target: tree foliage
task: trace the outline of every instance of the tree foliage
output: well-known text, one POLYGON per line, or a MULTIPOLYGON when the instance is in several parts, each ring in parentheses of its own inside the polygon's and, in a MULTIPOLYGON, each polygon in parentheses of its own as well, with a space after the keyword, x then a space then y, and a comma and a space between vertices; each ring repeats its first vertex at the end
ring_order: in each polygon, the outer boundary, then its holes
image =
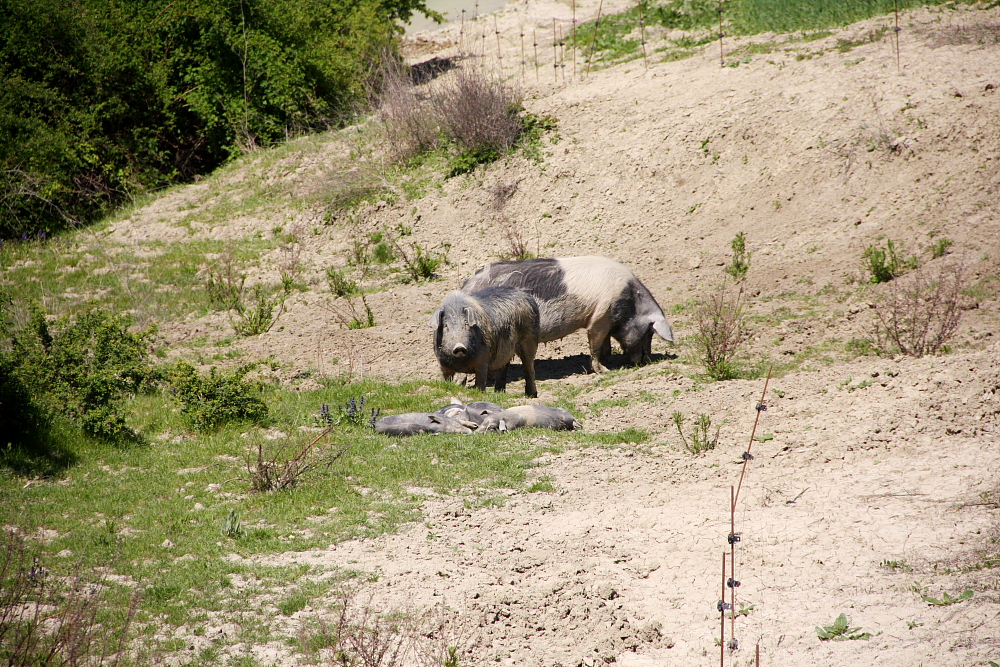
POLYGON ((236 153, 285 138, 287 134, 327 127, 347 119, 362 96, 366 73, 381 54, 393 52, 399 21, 407 21, 415 10, 429 13, 421 0, 0 0, 0 239, 35 234, 89 221, 136 194, 206 173, 236 153))

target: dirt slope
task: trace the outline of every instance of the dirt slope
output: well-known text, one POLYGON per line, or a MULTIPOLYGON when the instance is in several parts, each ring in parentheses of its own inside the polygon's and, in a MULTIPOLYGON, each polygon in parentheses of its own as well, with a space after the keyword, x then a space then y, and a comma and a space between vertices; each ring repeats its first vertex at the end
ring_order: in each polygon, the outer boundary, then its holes
MULTIPOLYGON (((792 41, 742 63, 746 47, 787 39, 768 35, 731 43, 737 67, 720 67, 714 45, 687 60, 649 64, 638 61, 558 82, 525 78, 529 111, 558 118, 558 137, 541 166, 520 157, 442 184, 421 199, 371 207, 357 223, 367 230, 412 225, 414 240, 426 246, 451 245, 443 281, 393 286, 369 298, 378 327, 346 331, 328 307, 321 273, 328 265, 345 266, 349 229, 318 225, 315 210, 291 208, 278 219, 302 230, 298 252, 313 289, 294 298, 279 330, 239 343, 251 356, 277 355, 290 376, 307 367, 328 374, 435 377, 426 314, 471 271, 507 250, 501 224, 515 224, 539 255, 606 254, 630 265, 667 310, 696 298, 721 279, 733 235, 744 230, 753 254, 748 286, 756 323, 753 356, 798 365, 776 380, 758 432, 774 436, 756 445, 738 509, 740 600, 754 609, 736 621, 741 649, 726 660, 747 665, 759 640, 764 664, 982 665, 1000 659, 1000 580, 995 569, 968 571, 998 539, 998 511, 979 494, 996 493, 1000 463, 1000 375, 995 277, 1000 248, 1000 9, 921 10, 904 17, 899 71, 891 38, 870 41, 886 19, 848 27, 820 41, 792 41), (921 359, 848 358, 843 345, 870 326, 872 293, 859 289, 860 255, 866 246, 888 236, 931 267, 962 260, 975 291, 951 354, 921 359), (865 641, 819 642, 813 626, 831 624, 840 612, 873 636, 865 641), (975 597, 954 606, 933 606, 920 599, 970 589, 975 597), (954 241, 947 256, 931 260, 929 246, 942 237, 954 241), (498 185, 514 193, 501 202, 498 185)), ((717 657, 720 556, 727 544, 729 487, 736 483, 764 380, 703 384, 692 379, 690 309, 673 313, 680 355, 602 382, 579 372, 586 339, 581 333, 539 350, 540 402, 566 384, 578 389, 586 431, 643 428, 654 434, 652 447, 570 451, 550 457, 537 472, 550 478, 556 492, 514 495, 504 507, 466 510, 461 500, 428 496, 425 522, 377 540, 339 544, 322 553, 286 554, 280 559, 378 572, 371 594, 386 609, 447 605, 463 664, 706 664, 717 657), (698 459, 683 452, 669 417, 708 413, 721 428, 719 448, 698 459)), ((182 210, 207 204, 199 184, 164 198, 114 226, 118 239, 172 238, 182 210)), ((337 146, 289 154, 276 170, 290 194, 305 197, 318 180, 336 178, 337 146)), ((506 63, 517 63, 519 28, 568 17, 565 5, 516 4, 499 16, 506 63)), ((195 235, 270 234, 276 217, 248 215, 219 222, 189 224, 195 235)), ((453 28, 415 42, 414 54, 453 54, 458 38, 453 28)), ((227 335, 222 318, 165 327, 179 339, 195 325, 227 335)), ((277 252, 261 266, 261 277, 277 275, 277 252)))

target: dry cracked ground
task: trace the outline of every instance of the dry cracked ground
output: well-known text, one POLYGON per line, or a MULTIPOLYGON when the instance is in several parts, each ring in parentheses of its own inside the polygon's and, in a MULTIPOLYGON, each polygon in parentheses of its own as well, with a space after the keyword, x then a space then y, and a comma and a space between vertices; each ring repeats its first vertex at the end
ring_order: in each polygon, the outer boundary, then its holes
MULTIPOLYGON (((752 664, 759 643, 762 665, 982 665, 1000 661, 1000 570, 996 566, 1000 456, 1000 342, 997 338, 997 263, 1000 253, 1000 9, 977 6, 916 11, 903 15, 899 64, 887 17, 849 26, 820 39, 773 34, 728 41, 730 66, 720 68, 716 44, 679 61, 640 60, 556 79, 550 60, 519 77, 518 33, 527 28, 567 19, 569 6, 532 2, 513 4, 497 16, 507 76, 523 85, 528 112, 556 117, 559 129, 545 137, 541 163, 519 156, 337 218, 305 203, 324 185, 351 176, 350 145, 339 139, 293 143, 281 156, 249 160, 244 169, 170 193, 113 224, 108 242, 147 244, 298 231, 296 242, 263 258, 250 280, 274 281, 292 252, 310 289, 296 294, 273 331, 233 344, 255 358, 274 354, 290 380, 305 369, 331 375, 434 378, 427 315, 466 275, 508 250, 502 229, 514 226, 539 256, 606 255, 628 264, 647 285, 673 320, 678 347, 657 340, 655 364, 598 377, 582 372, 586 338, 581 332, 539 351, 540 403, 571 391, 588 433, 635 427, 653 434, 645 445, 570 449, 541 458, 531 473, 554 490, 511 494, 501 506, 470 508, 460 499, 425 491, 424 520, 382 537, 331 545, 326 551, 282 554, 265 561, 309 563, 314 577, 346 567, 375 574, 363 592, 372 609, 437 614, 442 620, 441 643, 458 647, 462 665, 695 665, 717 660, 722 557, 728 550, 730 495, 751 449, 736 511, 737 651, 722 650, 728 664, 752 664), (931 271, 962 264, 969 289, 950 353, 921 358, 854 356, 850 342, 871 331, 874 303, 887 286, 865 286, 860 259, 865 247, 891 239, 931 271), (690 305, 721 281, 734 235, 743 231, 753 254, 745 289, 754 330, 749 356, 759 368, 775 365, 763 413, 756 410, 765 379, 705 382, 690 342, 695 326, 690 305), (346 267, 352 237, 401 224, 412 227, 412 241, 449 254, 440 281, 405 284, 388 276, 368 300, 379 326, 348 331, 324 283, 327 266, 346 267), (718 448, 697 457, 685 451, 670 416, 708 414, 720 429, 718 448), (219 202, 243 195, 265 185, 275 202, 268 213, 220 208, 219 202), (815 627, 831 625, 841 612, 866 638, 820 642, 815 627), (931 251, 941 238, 953 241, 942 258, 931 251)), ((414 61, 457 53, 459 35, 454 27, 413 39, 414 61)), ((175 343, 193 335, 230 336, 228 321, 210 317, 164 325, 175 343)), ((280 643, 253 648, 262 661, 291 664, 298 660, 280 643)), ((287 620, 287 632, 325 612, 318 602, 287 620)), ((581 18, 597 8, 580 2, 581 18)))

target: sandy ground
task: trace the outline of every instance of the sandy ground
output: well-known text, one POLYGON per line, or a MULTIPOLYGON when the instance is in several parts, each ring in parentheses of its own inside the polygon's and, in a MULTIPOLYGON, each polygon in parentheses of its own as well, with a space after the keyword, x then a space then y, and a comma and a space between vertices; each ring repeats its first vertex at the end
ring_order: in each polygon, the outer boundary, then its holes
MULTIPOLYGON (((379 326, 348 332, 331 312, 321 276, 326 266, 344 266, 349 230, 335 224, 302 236, 298 254, 314 289, 295 297, 278 330, 237 344, 251 356, 277 355, 291 376, 301 369, 386 377, 435 377, 426 315, 472 271, 505 251, 501 225, 514 224, 540 256, 604 254, 629 264, 669 312, 719 283, 736 232, 745 231, 753 254, 747 289, 756 318, 752 355, 781 362, 818 353, 774 381, 757 433, 774 436, 755 443, 738 504, 737 597, 739 650, 724 652, 727 664, 751 664, 758 642, 763 665, 981 665, 1000 660, 1000 580, 997 569, 974 569, 1000 536, 996 505, 983 500, 1000 485, 1000 373, 995 276, 1000 250, 1000 9, 922 10, 903 16, 899 69, 891 33, 870 42, 887 19, 851 26, 821 40, 787 42, 770 53, 729 56, 735 67, 720 67, 716 45, 678 62, 637 61, 584 75, 551 68, 551 19, 570 20, 568 5, 530 2, 511 5, 497 16, 505 75, 522 81, 529 111, 558 118, 558 137, 540 166, 519 157, 444 184, 419 200, 370 207, 358 222, 367 230, 412 225, 413 240, 431 248, 451 244, 443 282, 392 285, 369 298, 379 326), (870 327, 873 292, 858 288, 863 248, 888 236, 931 268, 963 261, 969 281, 981 287, 970 300, 951 354, 920 359, 821 357, 870 327), (813 627, 831 624, 841 612, 871 638, 821 643, 813 627), (520 72, 520 31, 548 39, 537 81, 530 65, 520 72), (932 606, 922 599, 973 590, 972 599, 949 606, 932 606), (945 257, 931 260, 929 247, 942 236, 955 242, 945 257), (866 42, 842 52, 837 40, 866 42)), ((694 665, 718 660, 721 559, 728 547, 730 487, 737 484, 764 380, 701 384, 691 379, 684 340, 692 334, 689 310, 671 315, 680 347, 656 341, 657 363, 602 382, 581 372, 585 341, 582 332, 539 350, 540 402, 566 383, 578 387, 582 409, 611 398, 627 404, 582 414, 587 432, 637 427, 654 434, 649 446, 574 450, 546 458, 534 473, 551 480, 555 492, 512 495, 504 506, 467 510, 461 500, 427 494, 425 521, 379 539, 338 544, 321 553, 285 554, 267 562, 303 562, 379 573, 369 592, 380 608, 448 609, 463 665, 694 665), (719 448, 699 458, 684 452, 669 417, 708 413, 721 428, 719 448)), ((182 239, 188 232, 175 223, 207 187, 197 184, 167 196, 114 226, 115 240, 182 239)), ((291 161, 288 192, 307 193, 318 179, 335 178, 334 146, 291 161)), ((412 38, 412 59, 452 54, 468 38, 454 27, 412 38)), ((190 225, 196 235, 223 237, 271 231, 274 219, 243 218, 190 225)), ((223 318, 164 326, 179 341, 194 327, 229 335, 223 318)), ((476 25, 487 60, 495 59, 493 25, 476 25)), ((788 39, 771 35, 727 43, 728 50, 788 39)), ((286 216, 305 230, 315 222, 314 210, 286 216)), ((277 274, 278 253, 263 264, 260 276, 277 274)), ((595 9, 581 2, 580 18, 595 9)))

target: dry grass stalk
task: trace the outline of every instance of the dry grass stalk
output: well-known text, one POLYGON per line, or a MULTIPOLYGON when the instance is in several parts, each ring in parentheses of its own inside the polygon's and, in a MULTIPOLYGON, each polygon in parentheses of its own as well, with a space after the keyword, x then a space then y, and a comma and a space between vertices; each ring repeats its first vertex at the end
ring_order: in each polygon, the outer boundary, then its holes
POLYGON ((924 269, 917 269, 907 281, 898 279, 886 284, 884 289, 875 297, 875 311, 874 336, 876 347, 883 353, 891 356, 896 353, 919 357, 941 351, 956 333, 962 314, 962 290, 964 286, 964 264, 960 262, 943 265, 933 277, 924 269))
POLYGON ((375 79, 378 83, 371 87, 370 98, 378 110, 378 115, 390 152, 396 158, 407 158, 438 147, 439 137, 433 109, 428 102, 426 94, 421 95, 411 81, 406 64, 391 56, 382 57, 375 79))

